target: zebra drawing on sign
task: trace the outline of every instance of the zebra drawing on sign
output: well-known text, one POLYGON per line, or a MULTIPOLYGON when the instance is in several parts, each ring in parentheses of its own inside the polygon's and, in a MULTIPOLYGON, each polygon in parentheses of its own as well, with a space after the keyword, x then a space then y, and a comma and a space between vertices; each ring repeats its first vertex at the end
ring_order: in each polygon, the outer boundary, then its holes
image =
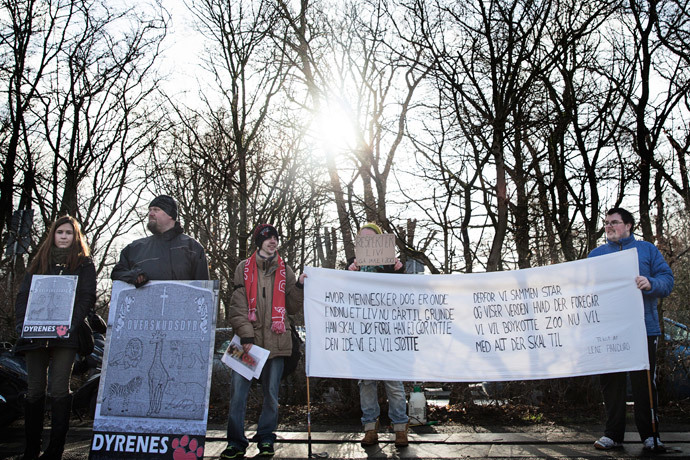
POLYGON ((122 399, 122 407, 120 412, 128 412, 129 399, 133 394, 138 392, 142 384, 142 379, 139 375, 130 380, 127 384, 112 383, 108 389, 108 410, 112 412, 111 402, 112 404, 113 399, 118 398, 122 399))

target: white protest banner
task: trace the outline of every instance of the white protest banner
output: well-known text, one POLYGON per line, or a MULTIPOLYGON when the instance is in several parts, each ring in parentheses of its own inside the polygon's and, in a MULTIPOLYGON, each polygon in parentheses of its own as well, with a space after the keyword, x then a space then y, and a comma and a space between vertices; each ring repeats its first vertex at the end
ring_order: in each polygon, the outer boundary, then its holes
POLYGON ((306 356, 306 375, 320 377, 420 381, 497 381, 554 378, 643 369, 649 369, 642 296, 633 279, 638 275, 637 251, 633 249, 614 254, 544 267, 505 272, 447 275, 413 275, 364 273, 307 267, 304 307, 307 333, 306 356))
POLYGON ((205 444, 219 285, 218 281, 150 281, 140 289, 121 281, 113 281, 105 349, 93 428, 93 436, 89 458, 93 460, 110 459, 153 459, 202 458, 205 444))
POLYGON ((361 266, 384 265, 390 265, 395 264, 395 235, 391 234, 374 234, 370 235, 358 235, 355 239, 355 256, 357 260, 357 264, 361 266))
POLYGON ((72 320, 74 301, 79 277, 75 275, 33 275, 28 299, 26 312, 21 334, 22 338, 65 338, 69 337, 68 331, 72 320))

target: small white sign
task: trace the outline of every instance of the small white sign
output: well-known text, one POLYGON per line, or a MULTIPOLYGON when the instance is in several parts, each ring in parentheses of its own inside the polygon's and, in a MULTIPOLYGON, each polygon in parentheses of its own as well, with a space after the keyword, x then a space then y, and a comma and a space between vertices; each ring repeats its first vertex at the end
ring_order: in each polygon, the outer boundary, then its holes
POLYGON ((65 338, 69 337, 68 331, 71 324, 78 276, 74 275, 33 275, 29 294, 26 313, 22 330, 21 338, 65 338))
POLYGON ((241 343, 238 335, 235 335, 223 356, 221 361, 248 380, 254 378, 258 379, 265 364, 270 354, 270 351, 256 345, 252 345, 249 353, 245 352, 241 343))

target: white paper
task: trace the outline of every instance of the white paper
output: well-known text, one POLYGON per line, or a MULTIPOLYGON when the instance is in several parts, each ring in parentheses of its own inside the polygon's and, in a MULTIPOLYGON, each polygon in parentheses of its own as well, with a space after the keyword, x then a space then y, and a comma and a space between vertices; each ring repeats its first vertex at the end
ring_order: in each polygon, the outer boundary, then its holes
POLYGON ((221 361, 248 380, 254 378, 258 379, 265 364, 270 354, 270 351, 256 345, 252 345, 249 353, 245 353, 238 335, 235 335, 232 340, 228 348, 221 359, 221 361))
POLYGON ((69 338, 68 330, 72 319, 78 276, 74 275, 34 275, 32 279, 21 337, 26 338, 69 338))

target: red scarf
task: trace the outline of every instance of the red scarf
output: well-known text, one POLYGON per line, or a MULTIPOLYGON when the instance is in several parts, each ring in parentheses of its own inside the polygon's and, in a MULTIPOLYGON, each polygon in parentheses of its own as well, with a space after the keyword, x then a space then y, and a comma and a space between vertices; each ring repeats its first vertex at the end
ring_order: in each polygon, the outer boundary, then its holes
MULTIPOLYGON (((285 302, 286 269, 282 258, 276 252, 278 267, 275 275, 271 315, 272 321, 271 330, 276 333, 281 334, 286 332, 285 319, 286 310, 285 302)), ((258 282, 256 256, 256 250, 246 262, 243 273, 248 305, 248 319, 251 321, 256 321, 257 296, 258 282)))

